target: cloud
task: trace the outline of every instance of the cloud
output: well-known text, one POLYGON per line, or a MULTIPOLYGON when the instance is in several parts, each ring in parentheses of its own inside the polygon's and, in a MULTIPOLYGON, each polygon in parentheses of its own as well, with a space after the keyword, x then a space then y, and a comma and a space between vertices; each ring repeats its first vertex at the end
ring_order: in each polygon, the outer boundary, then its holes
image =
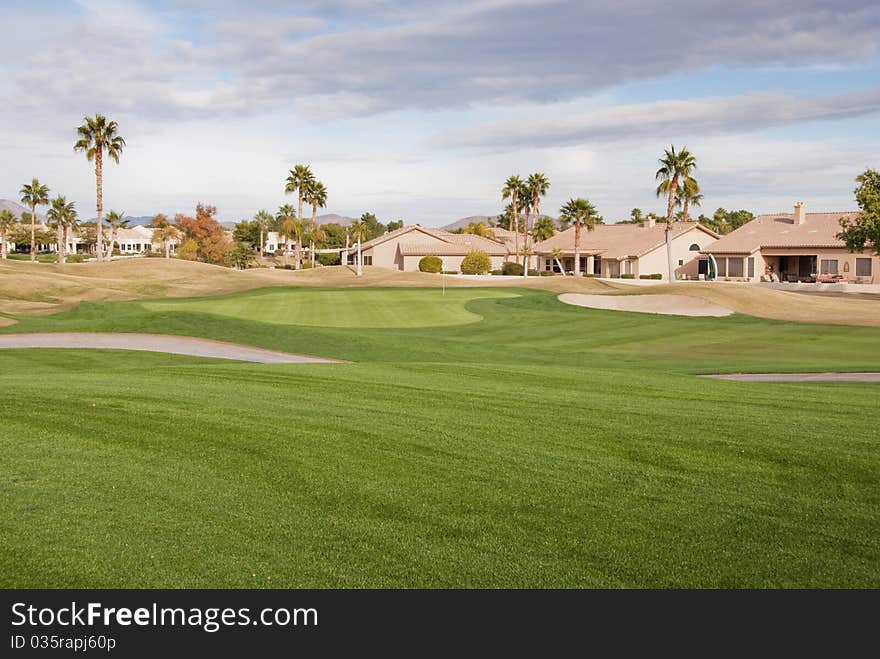
POLYGON ((449 130, 434 141, 439 146, 448 147, 519 148, 529 146, 564 146, 596 142, 618 142, 637 141, 646 138, 662 143, 680 138, 750 132, 805 122, 845 119, 880 112, 880 88, 816 97, 766 93, 756 93, 730 97, 715 97, 681 100, 667 100, 606 108, 585 112, 557 111, 546 107, 539 118, 523 116, 507 121, 449 130))

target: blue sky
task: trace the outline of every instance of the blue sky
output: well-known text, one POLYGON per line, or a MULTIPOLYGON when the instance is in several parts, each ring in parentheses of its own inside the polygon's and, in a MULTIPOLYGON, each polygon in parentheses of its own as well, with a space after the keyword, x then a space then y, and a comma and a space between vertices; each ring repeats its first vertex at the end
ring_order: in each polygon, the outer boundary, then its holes
POLYGON ((0 135, 7 155, 0 164, 0 197, 15 199, 22 183, 35 176, 76 202, 83 216, 95 213, 92 168, 72 150, 74 131, 84 114, 104 113, 117 121, 128 146, 121 163, 106 172, 105 205, 135 215, 189 211, 198 200, 216 204, 223 220, 236 220, 284 203, 282 180, 293 163, 307 162, 329 189, 328 211, 354 216, 369 210, 381 217, 439 226, 462 216, 499 212, 501 183, 508 175, 544 171, 552 183, 542 210, 552 214, 571 196, 588 196, 609 222, 625 218, 633 206, 660 211, 652 183, 657 159, 667 144, 687 145, 697 157, 706 213, 720 206, 769 212, 787 210, 799 199, 811 210, 850 210, 854 176, 867 167, 880 168, 880 7, 875 0, 698 2, 522 0, 403 2, 396 0, 275 1, 189 0, 154 2, 123 0, 35 1, 25 6, 1 0, 6 35, 0 46, 0 72, 8 87, 0 109, 0 135))

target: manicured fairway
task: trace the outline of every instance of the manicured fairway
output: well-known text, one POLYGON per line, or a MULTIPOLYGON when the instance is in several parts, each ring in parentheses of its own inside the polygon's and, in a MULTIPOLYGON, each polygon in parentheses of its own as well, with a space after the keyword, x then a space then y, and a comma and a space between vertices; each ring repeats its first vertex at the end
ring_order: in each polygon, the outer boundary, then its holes
POLYGON ((876 586, 880 581, 880 388, 872 383, 743 383, 695 378, 697 372, 880 371, 880 329, 781 323, 736 315, 726 318, 675 318, 584 309, 560 304, 552 293, 530 290, 469 290, 453 312, 437 290, 409 290, 408 328, 377 310, 404 290, 346 290, 350 313, 386 327, 341 326, 335 290, 271 290, 278 303, 325 319, 321 326, 265 305, 266 291, 179 302, 86 303, 66 315, 23 319, 9 331, 129 331, 185 334, 354 361, 350 364, 254 365, 141 353, 58 350, 0 351, 0 386, 6 395, 0 452, 0 586, 164 587, 685 586, 876 586), (445 326, 418 326, 418 318, 468 318, 445 326))

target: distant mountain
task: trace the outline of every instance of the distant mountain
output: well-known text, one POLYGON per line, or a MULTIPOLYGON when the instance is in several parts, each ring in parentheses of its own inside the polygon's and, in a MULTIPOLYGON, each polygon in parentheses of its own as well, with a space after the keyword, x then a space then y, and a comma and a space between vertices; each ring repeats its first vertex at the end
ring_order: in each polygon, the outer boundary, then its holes
POLYGON ((357 219, 346 216, 342 216, 335 213, 330 213, 316 216, 316 220, 319 225, 334 223, 344 226, 350 226, 357 219))
MULTIPOLYGON (((5 199, 0 199, 0 210, 5 209, 11 211, 18 221, 19 219, 20 221, 22 212, 30 212, 28 208, 16 202, 5 199)), ((41 222, 45 220, 45 215, 38 211, 36 214, 37 220, 41 222)))
MULTIPOLYGON (((124 216, 124 220, 128 221, 129 226, 146 226, 150 224, 153 220, 153 216, 124 216)), ((84 221, 92 222, 96 222, 96 217, 92 217, 84 221)), ((105 222, 106 220, 106 213, 105 215, 105 222)))
POLYGON ((467 227, 469 224, 482 222, 488 226, 490 220, 494 221, 497 216, 475 215, 462 218, 440 228, 447 231, 455 231, 467 227))

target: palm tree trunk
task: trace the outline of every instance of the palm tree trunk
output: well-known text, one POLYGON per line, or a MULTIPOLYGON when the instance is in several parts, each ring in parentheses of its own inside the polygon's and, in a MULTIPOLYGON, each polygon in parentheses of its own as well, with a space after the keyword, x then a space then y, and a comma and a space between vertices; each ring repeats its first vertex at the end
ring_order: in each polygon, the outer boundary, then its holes
POLYGON ((264 258, 264 232, 262 224, 260 226, 260 241, 259 250, 260 258, 264 258))
POLYGON ((311 266, 314 270, 315 266, 315 245, 314 241, 310 241, 310 256, 311 266))
POLYGON ((65 225, 64 230, 64 262, 66 263, 67 250, 69 238, 70 228, 69 226, 65 225))
POLYGON ((518 232, 518 213, 516 192, 514 192, 512 196, 512 205, 513 215, 511 219, 511 227, 515 234, 515 249, 514 262, 518 262, 519 249, 518 232))
POLYGON ((163 242, 164 249, 165 253, 165 258, 168 259, 170 258, 170 241, 166 238, 163 242))
POLYGON ((35 228, 35 204, 31 203, 31 252, 30 254, 31 258, 31 262, 35 262, 36 260, 35 228))
POLYGON ((673 178, 670 184, 667 212, 667 224, 665 232, 667 252, 668 271, 669 283, 675 282, 672 250, 671 235, 672 224, 674 217, 674 207, 676 196, 678 180, 677 173, 673 178))
POLYGON ((289 237, 285 237, 285 246, 283 258, 283 263, 285 267, 289 265, 289 260, 290 242, 289 237))
POLYGON ((665 233, 668 265, 668 270, 669 282, 671 283, 675 281, 672 250, 671 231, 671 223, 668 222, 665 233))
POLYGON ((362 276, 363 273, 362 262, 361 241, 358 237, 357 250, 357 276, 362 276))
POLYGON ((64 264, 63 251, 63 226, 59 223, 56 228, 56 259, 59 264, 64 264))
POLYGON ((103 212, 102 175, 102 166, 103 148, 98 148, 95 153, 96 161, 95 169, 96 179, 96 204, 97 208, 96 231, 96 255, 99 262, 103 260, 102 230, 103 212))
POLYGON ((302 258, 301 249, 302 251, 301 242, 301 236, 297 235, 295 242, 295 266, 297 270, 302 269, 302 258))
POLYGON ((7 259, 7 229, 3 228, 0 232, 0 258, 7 259))
POLYGON ((576 277, 580 276, 580 222, 576 220, 575 227, 574 256, 574 274, 576 277))
POLYGON ((684 199, 683 210, 683 221, 688 223, 689 219, 689 200, 686 195, 684 199))

